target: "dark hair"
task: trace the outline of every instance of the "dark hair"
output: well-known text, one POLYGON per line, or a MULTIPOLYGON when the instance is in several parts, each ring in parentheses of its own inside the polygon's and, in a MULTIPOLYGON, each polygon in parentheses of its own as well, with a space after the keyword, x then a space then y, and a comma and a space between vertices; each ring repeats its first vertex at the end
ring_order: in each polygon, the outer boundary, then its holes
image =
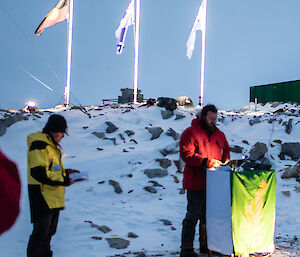
POLYGON ((201 120, 204 120, 207 115, 208 111, 215 113, 217 113, 218 110, 217 109, 215 105, 209 104, 205 106, 204 106, 201 112, 200 117, 201 120))
POLYGON ((43 129, 43 133, 56 132, 62 132, 67 133, 67 123, 64 117, 60 115, 56 114, 54 114, 50 116, 44 128, 43 129))

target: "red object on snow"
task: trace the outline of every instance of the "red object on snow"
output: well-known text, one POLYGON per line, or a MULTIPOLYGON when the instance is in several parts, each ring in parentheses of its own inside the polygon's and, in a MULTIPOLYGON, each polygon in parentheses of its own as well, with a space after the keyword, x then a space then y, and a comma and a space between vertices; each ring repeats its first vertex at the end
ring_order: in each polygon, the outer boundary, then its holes
POLYGON ((17 167, 15 163, 11 161, 0 151, 0 211, 0 234, 1 234, 11 228, 18 216, 20 210, 19 206, 21 191, 21 184, 17 167))

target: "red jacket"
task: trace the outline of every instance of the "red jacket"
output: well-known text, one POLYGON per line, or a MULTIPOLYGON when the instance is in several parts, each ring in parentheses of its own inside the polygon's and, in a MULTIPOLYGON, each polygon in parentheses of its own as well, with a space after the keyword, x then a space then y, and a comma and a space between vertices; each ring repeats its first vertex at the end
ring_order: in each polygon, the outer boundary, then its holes
POLYGON ((19 213, 19 206, 21 189, 21 185, 17 167, 15 163, 7 159, 7 158, 0 150, 0 211, 0 234, 1 234, 10 228, 14 223, 19 213))
POLYGON ((197 117, 192 122, 191 127, 188 128, 182 133, 180 141, 180 155, 185 163, 184 173, 183 180, 183 188, 189 190, 206 190, 206 158, 211 158, 223 161, 230 158, 230 148, 223 132, 218 129, 209 136, 208 132, 202 128, 197 117))

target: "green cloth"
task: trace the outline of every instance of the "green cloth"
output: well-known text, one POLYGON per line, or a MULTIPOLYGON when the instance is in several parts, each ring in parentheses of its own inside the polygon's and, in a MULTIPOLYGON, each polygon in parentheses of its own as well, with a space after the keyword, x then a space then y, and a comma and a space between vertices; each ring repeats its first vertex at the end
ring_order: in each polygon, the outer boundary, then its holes
POLYGON ((275 171, 244 171, 242 172, 233 172, 232 189, 232 224, 233 242, 235 254, 238 255, 259 252, 270 252, 274 250, 275 209, 276 179, 275 171))

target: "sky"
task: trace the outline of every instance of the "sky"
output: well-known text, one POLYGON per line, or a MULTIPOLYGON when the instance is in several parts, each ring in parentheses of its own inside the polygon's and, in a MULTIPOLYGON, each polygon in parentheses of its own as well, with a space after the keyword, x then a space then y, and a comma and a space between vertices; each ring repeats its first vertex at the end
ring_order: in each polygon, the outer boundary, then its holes
MULTIPOLYGON (((248 104, 249 98, 250 86, 295 80, 300 79, 300 15, 300 0, 226 0, 208 0, 207 21, 204 104, 213 103, 219 108, 230 109, 248 104)), ((45 0, 17 1, 0 0, 0 83, 1 90, 0 99, 0 109, 19 109, 25 106, 25 102, 35 100, 40 108, 51 107, 64 102, 64 89, 66 78, 67 46, 67 23, 63 22, 45 30, 41 37, 34 36, 34 31, 45 16, 56 4, 58 0, 45 0), (25 70, 52 88, 54 92, 49 91, 23 71, 25 70)), ((197 105, 200 92, 201 32, 197 32, 195 48, 191 61, 186 56, 186 43, 201 2, 197 0, 141 0, 140 39, 139 74, 138 86, 145 98, 189 96, 197 105)), ((116 99, 121 93, 120 88, 133 88, 133 66, 134 62, 133 27, 129 28, 124 49, 122 55, 116 55, 116 40, 114 34, 130 0, 74 0, 74 15, 70 105, 93 105, 102 104, 102 99, 116 99)))
MULTIPOLYGON (((184 118, 176 120, 174 115, 168 119, 163 119, 161 114, 162 108, 125 105, 117 109, 110 106, 89 108, 90 118, 78 109, 53 108, 37 114, 26 114, 27 119, 18 122, 8 127, 4 135, 0 137, 0 146, 2 151, 17 164, 22 184, 21 205, 21 212, 14 226, 0 237, 1 256, 8 257, 25 256, 28 239, 32 229, 30 218, 27 183, 26 135, 42 129, 50 115, 49 111, 64 115, 68 123, 69 133, 60 143, 64 152, 64 167, 78 170, 88 175, 88 181, 73 184, 66 189, 66 207, 60 214, 57 232, 50 243, 55 256, 76 257, 93 257, 116 256, 137 257, 138 254, 122 254, 144 251, 149 256, 179 257, 179 254, 166 254, 180 251, 181 229, 186 210, 186 194, 180 194, 183 175, 179 173, 173 161, 179 159, 179 153, 164 156, 158 151, 165 148, 179 150, 174 139, 166 134, 170 127, 178 133, 182 133, 184 129, 190 125, 195 113, 195 109, 179 107, 174 114, 182 114, 184 118), (147 169, 161 169, 157 158, 166 158, 172 161, 167 169, 168 176, 149 178, 143 172, 147 169), (130 244, 127 249, 119 250, 110 248, 105 238, 115 238, 129 239, 130 244), (145 128, 150 124, 154 127, 161 127, 164 132, 156 139, 151 141, 151 135, 145 128), (85 221, 90 221, 99 226, 108 226, 112 231, 104 234, 85 221), (146 192, 143 187, 152 186, 151 179, 164 187, 155 187, 157 193, 146 192), (118 130, 112 133, 106 133, 106 120, 118 126, 118 130), (115 193, 113 187, 109 184, 109 180, 117 181, 123 191, 120 195, 115 193), (96 138, 92 132, 105 132, 105 139, 96 138), (172 226, 165 226, 160 219, 165 219, 171 222, 172 226), (138 238, 128 238, 128 232, 134 232, 138 238), (126 130, 134 131, 134 135, 128 136, 126 130), (111 141, 106 138, 115 138, 116 145, 111 141), (95 236, 102 238, 100 241, 91 238, 95 236), (119 135, 123 135, 124 141, 119 135)), ((300 200, 299 193, 300 185, 295 178, 281 179, 282 169, 294 166, 297 162, 286 156, 286 160, 280 160, 278 156, 281 151, 280 144, 271 141, 280 139, 282 143, 299 141, 300 126, 294 125, 300 122, 300 117, 293 117, 293 127, 290 134, 286 133, 283 124, 289 120, 292 109, 299 111, 300 107, 282 104, 273 109, 270 104, 256 107, 252 103, 251 108, 246 108, 241 112, 222 112, 223 121, 218 123, 218 127, 224 132, 230 145, 242 147, 242 153, 231 153, 231 160, 241 159, 243 155, 248 157, 251 148, 257 142, 273 145, 264 156, 270 160, 277 177, 275 239, 277 251, 272 257, 300 256, 300 219, 299 212, 300 200), (275 111, 283 108, 287 109, 286 114, 271 115, 275 111), (258 116, 261 122, 251 126, 248 122, 258 116), (271 125, 269 122, 270 118, 276 118, 271 125), (245 139, 249 144, 242 143, 245 139), (282 118, 282 123, 277 122, 282 118)), ((198 253, 198 229, 196 229, 195 248, 198 253)), ((214 192, 221 192, 217 188, 214 183, 214 192)), ((0 118, 4 118, 5 112, 0 112, 0 118)), ((224 188, 226 183, 224 178, 224 188)), ((219 234, 214 237, 219 238, 219 234)))

